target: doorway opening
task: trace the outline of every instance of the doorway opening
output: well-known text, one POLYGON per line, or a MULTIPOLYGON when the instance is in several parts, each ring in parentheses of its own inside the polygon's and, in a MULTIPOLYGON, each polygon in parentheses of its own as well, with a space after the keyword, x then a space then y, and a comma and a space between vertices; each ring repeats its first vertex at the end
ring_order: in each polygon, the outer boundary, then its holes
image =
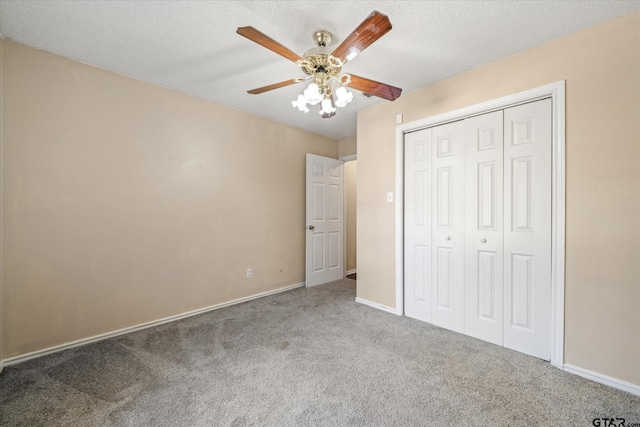
POLYGON ((344 161, 345 189, 345 274, 347 278, 357 280, 357 184, 357 159, 344 161))

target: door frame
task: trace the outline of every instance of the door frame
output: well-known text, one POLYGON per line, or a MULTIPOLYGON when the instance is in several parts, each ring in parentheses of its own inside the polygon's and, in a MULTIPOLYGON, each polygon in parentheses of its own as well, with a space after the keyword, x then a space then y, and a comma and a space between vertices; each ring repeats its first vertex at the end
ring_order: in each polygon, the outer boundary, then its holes
POLYGON ((396 126, 396 166, 395 183, 396 203, 395 210, 396 298, 395 314, 404 316, 404 135, 419 130, 477 115, 545 98, 551 97, 552 113, 552 229, 551 243, 552 247, 551 278, 551 364, 562 369, 564 364, 565 255, 565 190, 566 168, 565 113, 565 81, 561 80, 547 85, 469 106, 464 108, 396 126))

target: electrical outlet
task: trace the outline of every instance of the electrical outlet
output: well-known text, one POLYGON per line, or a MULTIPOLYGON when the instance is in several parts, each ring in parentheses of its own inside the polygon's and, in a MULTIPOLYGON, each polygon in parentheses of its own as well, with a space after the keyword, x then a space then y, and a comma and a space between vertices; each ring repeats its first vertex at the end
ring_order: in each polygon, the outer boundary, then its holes
POLYGON ((252 277, 252 269, 250 268, 249 267, 246 271, 246 277, 247 279, 251 279, 252 277))

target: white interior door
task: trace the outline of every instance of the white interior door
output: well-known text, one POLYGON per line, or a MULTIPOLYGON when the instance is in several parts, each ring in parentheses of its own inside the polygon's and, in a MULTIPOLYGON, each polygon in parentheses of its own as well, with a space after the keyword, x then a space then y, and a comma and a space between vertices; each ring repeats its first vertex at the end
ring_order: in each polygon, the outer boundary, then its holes
POLYGON ((405 274, 404 311, 407 316, 431 323, 431 307, 432 303, 431 292, 431 233, 432 228, 431 215, 431 177, 432 171, 431 164, 432 150, 431 143, 432 129, 427 129, 405 135, 405 191, 404 198, 405 202, 404 217, 404 268, 405 274))
POLYGON ((503 111, 497 111, 465 120, 465 283, 465 319, 464 330, 465 334, 500 345, 503 343, 503 111))
POLYGON ((505 136, 504 159, 505 168, 504 207, 505 234, 504 238, 505 282, 504 290, 505 294, 504 346, 547 360, 551 357, 551 151, 552 144, 551 113, 551 99, 545 99, 504 110, 504 132, 505 136))
POLYGON ((432 233, 432 324, 463 333, 464 309, 464 151, 464 131, 463 122, 459 121, 432 128, 432 145, 433 171, 432 194, 433 198, 432 211, 433 228, 432 233))
POLYGON ((344 212, 343 204, 344 198, 343 161, 310 154, 306 154, 306 286, 313 286, 344 278, 343 250, 344 212))
POLYGON ((404 214, 404 310, 406 315, 547 360, 551 357, 551 151, 552 144, 551 99, 546 99, 411 133, 405 135, 404 214))

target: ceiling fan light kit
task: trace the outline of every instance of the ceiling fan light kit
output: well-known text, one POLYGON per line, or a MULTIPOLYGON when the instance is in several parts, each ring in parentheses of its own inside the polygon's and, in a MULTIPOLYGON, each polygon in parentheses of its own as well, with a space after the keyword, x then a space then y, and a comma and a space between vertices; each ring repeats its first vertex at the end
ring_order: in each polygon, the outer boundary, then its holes
POLYGON ((296 63, 308 77, 292 79, 248 91, 252 95, 313 79, 306 89, 292 102, 292 106, 305 113, 310 111, 307 105, 320 105, 319 114, 324 118, 334 117, 337 108, 343 108, 353 100, 353 94, 346 89, 346 86, 366 94, 380 97, 389 100, 394 100, 401 95, 402 89, 372 80, 342 72, 342 67, 370 45, 389 31, 392 27, 387 15, 374 11, 337 47, 331 52, 328 47, 333 36, 328 31, 318 30, 312 35, 317 46, 305 52, 303 58, 264 34, 252 27, 238 27, 237 33, 296 63))

